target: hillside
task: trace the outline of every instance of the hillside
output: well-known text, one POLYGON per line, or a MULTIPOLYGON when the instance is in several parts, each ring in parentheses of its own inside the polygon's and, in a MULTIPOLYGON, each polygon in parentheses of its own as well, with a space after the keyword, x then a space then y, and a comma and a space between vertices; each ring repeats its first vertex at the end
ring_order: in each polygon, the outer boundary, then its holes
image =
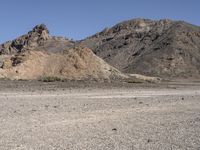
POLYGON ((195 78, 200 76, 200 27, 181 21, 163 20, 155 21, 147 19, 132 19, 134 20, 125 21, 116 25, 112 28, 108 28, 86 39, 79 42, 79 44, 86 46, 92 49, 94 53, 103 59, 111 65, 123 72, 130 73, 136 73, 154 76, 169 77, 195 77, 195 78))
POLYGON ((68 50, 63 53, 51 53, 43 51, 33 51, 33 50, 18 54, 14 56, 9 56, 5 59, 1 69, 0 70, 0 78, 17 79, 23 79, 27 80, 38 79, 43 79, 50 77, 68 80, 89 80, 93 79, 98 81, 99 80, 105 80, 116 79, 126 77, 116 69, 112 67, 96 56, 93 53, 90 49, 84 48, 76 48, 68 50))
POLYGON ((89 80, 93 79, 98 81, 99 80, 105 80, 116 79, 126 77, 122 73, 113 67, 109 65, 100 58, 95 55, 90 49, 83 47, 75 47, 74 42, 64 38, 56 37, 50 35, 48 30, 44 24, 34 27, 31 31, 24 35, 12 41, 8 41, 0 46, 0 78, 17 79, 27 79, 27 80, 47 78, 56 78, 70 80, 89 80))

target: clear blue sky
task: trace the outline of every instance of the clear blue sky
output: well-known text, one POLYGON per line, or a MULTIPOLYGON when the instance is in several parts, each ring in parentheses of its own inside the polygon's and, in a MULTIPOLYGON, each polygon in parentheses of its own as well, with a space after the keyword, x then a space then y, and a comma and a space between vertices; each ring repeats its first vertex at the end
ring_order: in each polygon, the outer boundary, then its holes
POLYGON ((35 26, 36 24, 45 23, 48 27, 52 35, 57 35, 75 39, 81 39, 100 31, 104 28, 112 26, 117 23, 124 20, 135 18, 141 18, 158 19, 167 18, 177 20, 184 20, 193 24, 200 25, 200 0, 0 0, 0 16, 1 20, 0 25, 0 43, 13 39, 27 32, 35 26))

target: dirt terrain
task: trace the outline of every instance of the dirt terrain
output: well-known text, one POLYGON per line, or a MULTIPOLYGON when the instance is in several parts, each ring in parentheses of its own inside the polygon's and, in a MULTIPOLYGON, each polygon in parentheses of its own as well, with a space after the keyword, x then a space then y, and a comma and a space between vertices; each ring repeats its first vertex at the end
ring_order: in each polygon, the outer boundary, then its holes
POLYGON ((64 53, 51 53, 44 51, 29 51, 13 56, 11 56, 5 59, 2 68, 0 68, 0 78, 17 79, 17 80, 21 79, 25 80, 30 79, 38 79, 47 78, 51 77, 59 79, 78 80, 92 79, 99 80, 105 80, 121 78, 126 77, 122 73, 113 67, 109 65, 101 59, 95 55, 93 53, 90 49, 84 48, 76 48, 65 51, 64 53))
POLYGON ((200 149, 200 82, 175 82, 155 84, 141 84, 113 83, 67 82, 60 82, 46 83, 35 81, 6 81, 0 80, 0 150, 47 150, 51 149, 60 150, 73 149, 110 150, 114 150, 153 149, 163 149, 167 150, 176 149, 184 150, 186 149, 195 150, 200 149))

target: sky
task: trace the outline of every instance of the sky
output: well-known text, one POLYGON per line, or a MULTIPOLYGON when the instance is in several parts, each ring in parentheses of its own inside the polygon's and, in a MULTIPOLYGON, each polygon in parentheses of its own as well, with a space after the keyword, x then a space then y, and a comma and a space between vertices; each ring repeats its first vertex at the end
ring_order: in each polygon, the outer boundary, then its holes
POLYGON ((102 30, 107 27, 111 27, 117 23, 122 21, 131 19, 136 18, 145 18, 157 20, 166 18, 176 20, 184 20, 190 23, 200 26, 200 0, 0 0, 0 43, 17 38, 19 36, 25 34, 32 29, 35 25, 43 23, 47 25, 51 35, 61 36, 76 40, 84 39, 84 38, 92 35, 102 30))

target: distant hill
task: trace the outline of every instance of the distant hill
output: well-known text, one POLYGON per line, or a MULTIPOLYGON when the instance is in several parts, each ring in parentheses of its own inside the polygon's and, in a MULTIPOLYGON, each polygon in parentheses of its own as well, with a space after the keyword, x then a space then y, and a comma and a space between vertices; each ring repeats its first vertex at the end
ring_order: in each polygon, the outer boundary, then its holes
POLYGON ((153 76, 170 77, 200 77, 200 27, 181 21, 163 20, 155 21, 147 19, 132 19, 134 20, 125 21, 116 25, 112 28, 108 28, 84 40, 80 41, 79 45, 80 44, 92 49, 94 53, 103 59, 111 65, 123 72, 130 73, 136 73, 149 75, 153 76))

